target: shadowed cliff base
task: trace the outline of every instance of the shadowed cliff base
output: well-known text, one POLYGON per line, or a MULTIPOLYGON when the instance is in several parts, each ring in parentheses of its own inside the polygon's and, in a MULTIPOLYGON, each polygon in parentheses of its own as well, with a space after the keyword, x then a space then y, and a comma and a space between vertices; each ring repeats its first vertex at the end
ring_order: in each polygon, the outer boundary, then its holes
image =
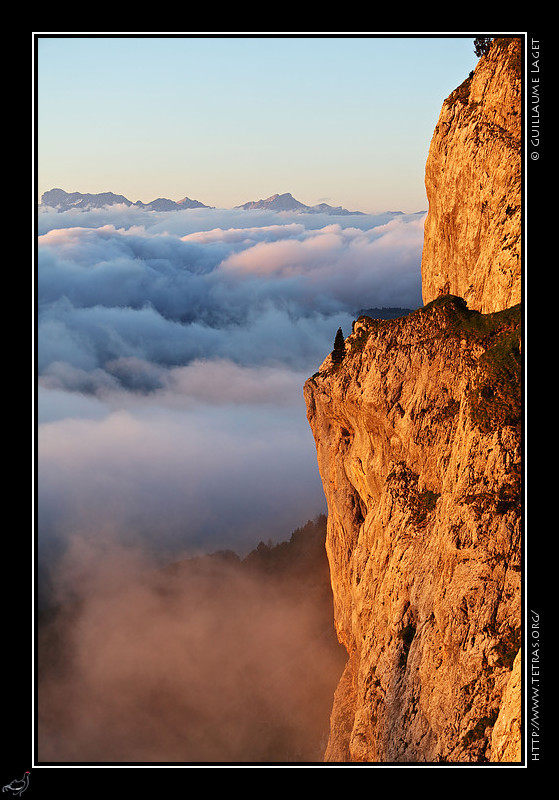
POLYGON ((322 516, 294 532, 290 540, 274 546, 262 543, 243 560, 230 550, 178 562, 156 571, 142 557, 128 552, 96 552, 77 543, 58 576, 59 605, 56 612, 47 613, 39 628, 38 755, 40 763, 321 763, 326 745, 334 689, 347 657, 335 638, 329 572, 324 547, 326 519, 322 516))

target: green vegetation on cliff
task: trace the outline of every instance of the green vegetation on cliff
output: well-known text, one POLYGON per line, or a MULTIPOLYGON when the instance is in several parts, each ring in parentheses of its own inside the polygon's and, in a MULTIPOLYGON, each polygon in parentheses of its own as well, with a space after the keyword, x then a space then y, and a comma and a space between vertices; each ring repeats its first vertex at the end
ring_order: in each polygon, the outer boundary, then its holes
POLYGON ((499 312, 485 314, 469 309, 463 299, 447 295, 438 298, 424 308, 441 307, 451 310, 446 328, 447 335, 458 336, 467 340, 472 351, 475 345, 485 347, 485 352, 479 357, 477 378, 467 395, 471 417, 481 430, 486 433, 499 426, 520 425, 522 416, 522 358, 521 354, 522 308, 520 304, 499 312))
POLYGON ((462 298, 452 295, 442 295, 423 307, 397 320, 378 320, 363 316, 358 319, 359 325, 346 343, 346 353, 352 355, 361 354, 372 334, 392 330, 391 326, 413 324, 421 318, 427 320, 432 317, 433 347, 439 338, 456 337, 466 341, 468 350, 473 354, 481 349, 482 353, 477 358, 477 375, 470 388, 466 397, 471 418, 484 433, 500 426, 516 426, 521 423, 522 415, 522 305, 518 304, 506 310, 486 314, 470 309, 462 298))

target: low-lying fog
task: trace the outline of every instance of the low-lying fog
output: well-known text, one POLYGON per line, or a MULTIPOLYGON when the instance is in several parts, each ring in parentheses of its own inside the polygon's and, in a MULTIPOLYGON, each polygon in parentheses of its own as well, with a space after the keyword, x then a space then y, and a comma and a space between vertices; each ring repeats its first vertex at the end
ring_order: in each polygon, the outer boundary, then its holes
POLYGON ((293 531, 326 510, 302 393, 303 384, 330 352, 338 326, 348 335, 360 309, 391 306, 415 308, 421 305, 420 268, 424 215, 389 215, 334 218, 205 209, 158 213, 117 207, 89 212, 40 211, 37 294, 38 382, 37 549, 41 611, 60 603, 64 635, 49 633, 40 658, 41 761, 168 761, 265 759, 273 748, 267 735, 255 746, 255 724, 283 731, 274 750, 289 759, 308 749, 307 728, 324 725, 324 695, 330 698, 340 670, 339 653, 326 634, 323 615, 328 599, 303 598, 226 562, 217 566, 210 582, 190 579, 168 586, 159 569, 186 558, 227 548, 243 558, 261 543, 288 541, 293 531), (278 727, 278 714, 285 717, 287 728, 278 727))

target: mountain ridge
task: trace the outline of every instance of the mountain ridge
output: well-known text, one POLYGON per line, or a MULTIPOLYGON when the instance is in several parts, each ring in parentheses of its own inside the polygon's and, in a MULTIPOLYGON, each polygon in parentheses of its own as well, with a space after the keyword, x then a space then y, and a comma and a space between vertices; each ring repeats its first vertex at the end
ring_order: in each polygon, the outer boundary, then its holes
MULTIPOLYGON (((153 211, 168 211, 199 208, 212 209, 216 206, 211 206, 186 196, 182 199, 177 201, 162 197, 157 198, 147 203, 138 200, 134 202, 123 195, 110 192, 91 193, 69 192, 59 188, 54 188, 42 193, 39 206, 53 208, 61 212, 69 210, 88 210, 110 206, 118 204, 153 211)), ((282 194, 277 193, 265 199, 249 201, 233 208, 241 210, 264 210, 308 214, 325 214, 333 216, 364 216, 366 212, 356 211, 350 211, 340 206, 332 206, 326 203, 309 206, 294 198, 291 193, 287 192, 282 194)), ((389 212, 398 215, 404 212, 389 212)))
POLYGON ((287 211, 305 213, 324 213, 334 215, 362 215, 364 212, 356 211, 350 211, 340 206, 334 207, 325 203, 321 203, 313 206, 309 206, 302 203, 294 198, 291 193, 287 192, 282 194, 274 194, 267 198, 256 201, 250 201, 234 208, 249 210, 256 209, 261 209, 279 211, 287 211))
POLYGON ((135 206, 147 210, 164 211, 188 208, 212 208, 196 200, 185 197, 177 202, 166 198, 158 198, 145 204, 141 201, 132 202, 123 195, 110 192, 93 193, 67 192, 59 188, 54 188, 42 193, 40 205, 54 208, 60 211, 64 211, 72 209, 87 210, 94 208, 101 208, 117 204, 124 205, 130 207, 135 206))

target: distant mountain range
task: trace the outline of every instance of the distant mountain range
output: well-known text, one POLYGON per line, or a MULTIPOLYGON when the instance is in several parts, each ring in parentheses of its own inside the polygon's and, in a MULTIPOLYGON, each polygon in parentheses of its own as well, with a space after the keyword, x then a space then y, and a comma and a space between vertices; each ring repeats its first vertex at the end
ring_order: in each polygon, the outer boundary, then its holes
POLYGON ((334 215, 360 215, 364 212, 356 211, 348 211, 340 206, 333 207, 325 203, 321 203, 317 205, 311 206, 306 205, 295 199, 290 192, 281 194, 275 194, 263 200, 251 201, 236 207, 242 209, 260 209, 277 211, 279 212, 284 211, 304 213, 318 213, 334 215))
POLYGON ((414 310, 414 309, 398 307, 384 307, 380 308, 361 309, 356 316, 366 316, 375 319, 379 319, 388 320, 406 316, 414 310))
MULTIPOLYGON (((140 201, 133 202, 122 195, 106 192, 94 194, 75 192, 69 193, 57 187, 44 193, 41 197, 41 205, 46 207, 53 208, 60 212, 72 209, 87 210, 119 204, 148 210, 161 211, 167 211, 198 208, 214 208, 184 196, 183 200, 175 201, 165 198, 158 198, 148 203, 144 203, 140 201)), ((281 212, 322 214, 335 215, 363 215, 361 211, 348 211, 340 206, 334 207, 324 203, 312 206, 308 206, 297 200, 289 193, 271 195, 266 199, 248 202, 234 208, 241 209, 260 209, 281 212)))
POLYGON ((87 210, 119 204, 137 207, 147 210, 161 211, 178 210, 188 208, 211 208, 198 201, 186 197, 178 201, 173 201, 166 198, 158 198, 146 204, 140 201, 132 202, 124 196, 108 192, 94 194, 75 192, 69 193, 56 187, 44 193, 41 198, 41 205, 50 207, 60 211, 64 211, 72 209, 87 210))

